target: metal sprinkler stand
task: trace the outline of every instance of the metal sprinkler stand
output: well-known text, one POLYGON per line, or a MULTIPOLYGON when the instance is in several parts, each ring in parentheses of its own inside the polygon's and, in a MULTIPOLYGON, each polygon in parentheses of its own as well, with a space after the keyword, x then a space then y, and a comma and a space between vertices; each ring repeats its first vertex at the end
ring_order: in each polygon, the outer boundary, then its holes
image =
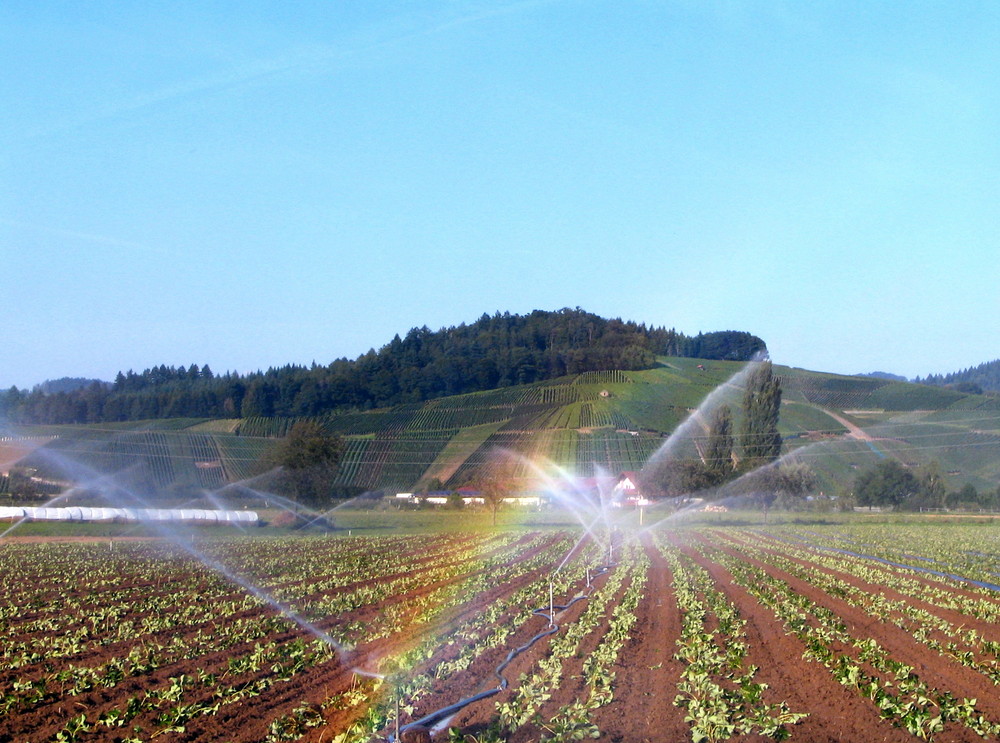
POLYGON ((549 627, 554 627, 554 612, 553 589, 553 584, 550 579, 549 588, 549 627))

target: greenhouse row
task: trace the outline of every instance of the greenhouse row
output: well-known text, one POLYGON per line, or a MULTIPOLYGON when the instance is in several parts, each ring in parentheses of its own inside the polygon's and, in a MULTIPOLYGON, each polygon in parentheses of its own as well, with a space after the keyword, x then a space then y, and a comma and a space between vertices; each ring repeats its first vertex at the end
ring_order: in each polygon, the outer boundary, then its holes
POLYGON ((149 522, 183 522, 257 524, 259 520, 258 514, 252 511, 215 510, 209 509, 158 509, 91 507, 0 507, 0 520, 7 521, 25 520, 46 521, 149 522))

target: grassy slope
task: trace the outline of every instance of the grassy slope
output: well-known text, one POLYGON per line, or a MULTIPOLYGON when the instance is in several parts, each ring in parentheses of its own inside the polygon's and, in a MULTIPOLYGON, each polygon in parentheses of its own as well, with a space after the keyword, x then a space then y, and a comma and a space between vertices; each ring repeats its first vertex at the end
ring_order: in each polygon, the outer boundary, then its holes
MULTIPOLYGON (((594 373, 383 410, 329 417, 327 425, 350 440, 342 478, 345 484, 405 490, 434 477, 456 486, 489 468, 499 452, 515 453, 516 466, 524 476, 558 467, 584 475, 640 469, 645 459, 708 397, 739 411, 741 390, 728 382, 743 368, 740 363, 664 357, 655 369, 638 372, 594 373)), ((783 402, 780 427, 789 456, 809 464, 819 473, 825 490, 836 491, 881 457, 890 456, 915 467, 936 459, 954 489, 969 481, 979 488, 995 488, 1000 480, 1000 400, 911 384, 775 367, 782 380, 783 402), (872 440, 845 439, 846 423, 862 429, 872 440)), ((251 475, 253 462, 273 444, 274 439, 234 434, 236 421, 184 420, 92 426, 29 427, 23 433, 60 436, 49 447, 68 458, 81 458, 98 471, 127 472, 160 486, 176 481, 208 487, 251 475)), ((708 415, 685 427, 690 438, 704 436, 708 415)), ((683 455, 696 456, 696 446, 691 439, 677 448, 683 455)))

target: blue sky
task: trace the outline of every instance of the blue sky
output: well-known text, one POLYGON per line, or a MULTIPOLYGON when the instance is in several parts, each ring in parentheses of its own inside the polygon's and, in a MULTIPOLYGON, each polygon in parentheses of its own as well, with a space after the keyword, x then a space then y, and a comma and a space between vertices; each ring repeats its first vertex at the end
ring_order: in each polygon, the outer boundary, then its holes
POLYGON ((0 226, 4 308, 0 386, 27 386, 64 375, 111 379, 118 370, 207 363, 217 372, 354 357, 418 325, 438 329, 497 312, 573 307, 684 331, 745 330, 765 338, 776 363, 844 373, 884 370, 911 376, 951 371, 1000 357, 1000 177, 1000 4, 983 2, 549 2, 83 3, 10 0, 0 9, 0 226))

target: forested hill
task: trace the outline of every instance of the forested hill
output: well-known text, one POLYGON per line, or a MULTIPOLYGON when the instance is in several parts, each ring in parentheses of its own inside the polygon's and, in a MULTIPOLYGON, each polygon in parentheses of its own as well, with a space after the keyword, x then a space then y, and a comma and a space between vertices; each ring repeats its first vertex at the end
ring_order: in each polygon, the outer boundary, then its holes
POLYGON ((943 375, 930 375, 924 379, 916 378, 915 382, 932 385, 952 387, 962 392, 971 393, 979 393, 987 391, 1000 392, 1000 359, 978 365, 961 371, 943 375))
POLYGON ((525 316, 507 313, 483 316, 475 322, 433 331, 426 327, 412 329, 401 339, 398 335, 378 351, 373 349, 354 360, 339 359, 326 366, 290 366, 247 374, 215 374, 206 366, 157 367, 140 372, 120 372, 110 389, 98 382, 80 390, 47 394, 37 387, 29 393, 13 388, 0 395, 0 416, 19 423, 87 423, 186 417, 231 418, 262 416, 314 416, 337 410, 362 410, 535 382, 588 371, 651 369, 657 355, 743 361, 767 351, 763 340, 747 332, 723 331, 687 336, 676 331, 618 319, 605 319, 577 308, 552 312, 537 310, 525 316))

